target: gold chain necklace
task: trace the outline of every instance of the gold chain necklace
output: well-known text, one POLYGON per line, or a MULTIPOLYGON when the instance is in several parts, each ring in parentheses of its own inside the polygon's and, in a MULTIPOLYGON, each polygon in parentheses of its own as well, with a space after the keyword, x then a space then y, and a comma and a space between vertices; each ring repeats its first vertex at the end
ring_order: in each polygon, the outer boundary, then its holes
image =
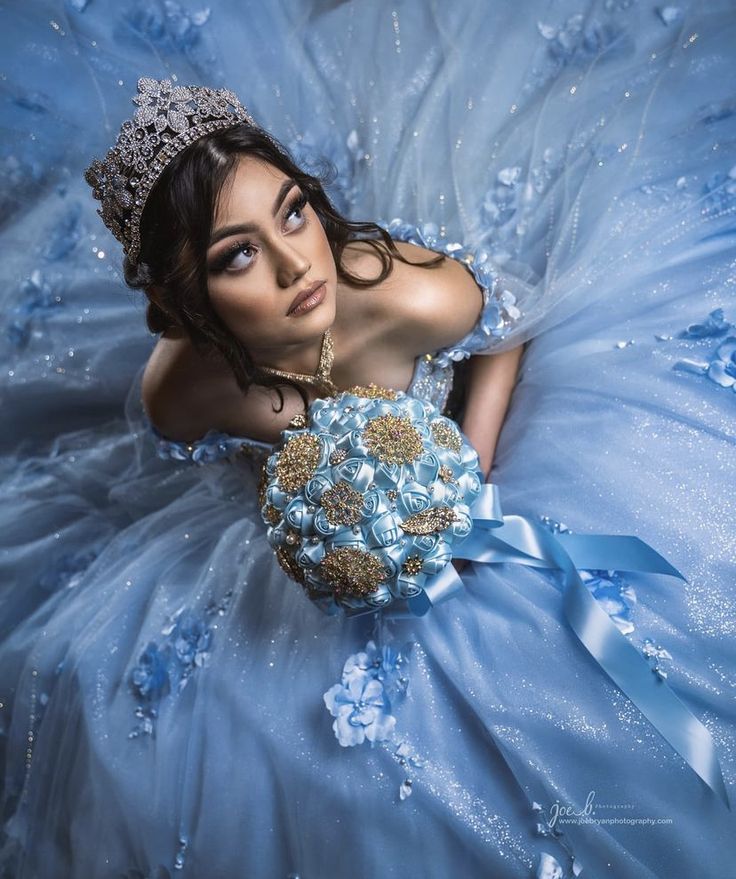
POLYGON ((287 371, 265 366, 259 368, 264 372, 274 376, 302 382, 313 386, 330 394, 336 394, 338 389, 331 379, 331 371, 334 359, 334 345, 329 327, 323 335, 318 366, 315 374, 306 374, 287 371))

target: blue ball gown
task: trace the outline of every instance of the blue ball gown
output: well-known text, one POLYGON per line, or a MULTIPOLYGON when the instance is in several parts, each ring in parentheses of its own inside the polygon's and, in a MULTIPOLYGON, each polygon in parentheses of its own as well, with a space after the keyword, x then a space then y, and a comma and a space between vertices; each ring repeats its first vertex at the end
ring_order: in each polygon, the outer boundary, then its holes
POLYGON ((733 3, 569 2, 384 2, 158 3, 71 0, 8 5, 2 10, 3 120, 1 151, 3 369, 0 664, 3 877, 126 879, 270 877, 607 877, 639 879, 734 876, 736 830, 730 804, 736 783, 734 444, 736 321, 733 272, 736 205, 736 20, 733 3), (338 170, 329 192, 346 215, 384 221, 397 239, 415 240, 463 261, 477 278, 485 303, 475 331, 452 349, 418 361, 411 391, 441 400, 454 359, 528 343, 491 474, 506 514, 521 515, 549 533, 637 535, 685 577, 581 567, 580 580, 652 678, 676 695, 712 743, 710 785, 672 746, 583 646, 567 621, 561 572, 520 563, 474 563, 463 572, 464 592, 417 618, 325 616, 284 576, 267 544, 255 497, 262 447, 215 430, 189 446, 157 435, 140 406, 140 375, 155 340, 143 329, 143 299, 122 285, 118 247, 100 223, 81 173, 112 142, 140 75, 230 87, 308 168, 328 158, 338 170))

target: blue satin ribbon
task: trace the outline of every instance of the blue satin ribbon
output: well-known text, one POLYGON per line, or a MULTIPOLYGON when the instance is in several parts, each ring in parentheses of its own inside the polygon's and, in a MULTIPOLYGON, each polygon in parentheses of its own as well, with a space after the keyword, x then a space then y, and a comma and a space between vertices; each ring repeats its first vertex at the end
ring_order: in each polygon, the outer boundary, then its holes
MULTIPOLYGON (((566 618, 579 639, 602 668, 659 732, 730 810, 730 805, 713 741, 709 732, 667 685, 653 671, 642 654, 621 633, 580 579, 577 568, 630 571, 666 574, 685 580, 682 574, 642 540, 634 536, 554 534, 541 525, 520 516, 503 516, 496 485, 486 484, 471 511, 475 525, 470 535, 453 549, 453 557, 487 564, 511 562, 539 568, 562 570, 564 576, 563 603, 566 618)), ((425 585, 423 594, 406 601, 411 615, 422 616, 432 607, 462 590, 463 584, 454 567, 450 563, 425 585)))

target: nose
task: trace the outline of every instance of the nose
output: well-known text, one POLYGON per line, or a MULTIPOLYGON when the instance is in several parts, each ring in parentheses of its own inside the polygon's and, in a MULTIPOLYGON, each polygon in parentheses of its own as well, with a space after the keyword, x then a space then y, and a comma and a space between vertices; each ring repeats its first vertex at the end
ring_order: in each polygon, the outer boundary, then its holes
POLYGON ((277 283, 284 288, 288 288, 311 269, 311 262, 305 253, 284 241, 283 241, 278 249, 277 256, 277 283))

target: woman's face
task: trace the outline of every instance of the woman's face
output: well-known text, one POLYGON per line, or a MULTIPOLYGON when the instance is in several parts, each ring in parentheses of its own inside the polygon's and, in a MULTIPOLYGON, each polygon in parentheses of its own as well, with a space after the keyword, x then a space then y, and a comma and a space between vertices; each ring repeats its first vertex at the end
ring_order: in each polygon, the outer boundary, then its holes
POLYGON ((321 222, 298 185, 280 170, 258 158, 242 155, 232 176, 221 192, 214 219, 212 236, 207 254, 209 296, 214 309, 233 333, 244 345, 256 362, 275 362, 278 354, 317 340, 334 323, 337 279, 335 262, 321 222), (302 295, 316 284, 321 285, 315 294, 304 299, 302 295))

